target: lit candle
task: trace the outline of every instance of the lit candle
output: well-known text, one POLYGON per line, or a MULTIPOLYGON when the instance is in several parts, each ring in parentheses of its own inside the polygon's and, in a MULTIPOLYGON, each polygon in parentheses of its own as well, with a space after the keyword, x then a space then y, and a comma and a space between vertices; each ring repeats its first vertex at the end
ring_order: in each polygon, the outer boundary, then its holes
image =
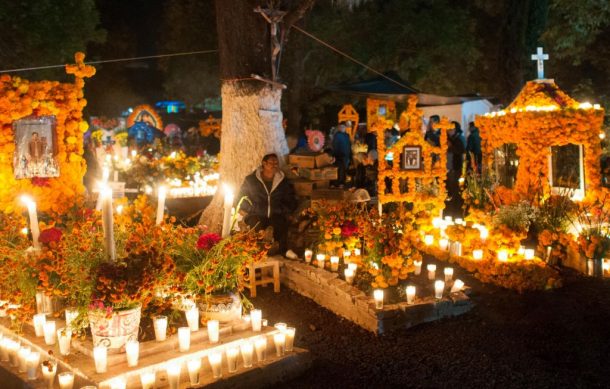
POLYGON ((452 279, 454 273, 454 269, 450 267, 445 267, 444 270, 445 282, 450 282, 452 279))
POLYGON ((182 352, 188 352, 190 348, 190 328, 188 327, 180 327, 178 329, 179 347, 179 351, 182 352))
POLYGON ((100 189, 100 195, 102 198, 102 215, 104 235, 104 244, 107 254, 111 261, 115 261, 116 257, 115 243, 114 238, 113 221, 112 188, 105 186, 100 189))
POLYGON ((428 264, 427 267, 428 275, 428 279, 430 280, 434 280, 435 278, 436 265, 434 264, 428 264))
POLYGON ((517 250, 518 255, 524 255, 525 250, 524 246, 520 245, 518 251, 517 250))
POLYGON ((47 345, 54 345, 56 342, 56 325, 55 321, 46 321, 43 326, 44 336, 46 346, 47 345))
POLYGON ((32 380, 36 380, 37 378, 37 372, 38 366, 40 362, 40 353, 38 352, 31 352, 29 356, 28 355, 26 363, 27 375, 27 379, 31 381, 32 380))
POLYGON ((168 320, 167 316, 156 316, 153 321, 155 335, 156 341, 164 341, 166 338, 166 332, 167 328, 168 320))
POLYGON ((78 310, 70 308, 66 308, 65 310, 65 314, 66 328, 70 328, 71 329, 72 322, 78 318, 78 310))
POLYGON ((17 367, 19 362, 18 361, 18 354, 20 347, 18 342, 11 340, 7 346, 8 350, 9 357, 9 361, 11 365, 17 367))
POLYGON ((497 251, 497 256, 498 260, 504 262, 508 261, 508 251, 504 249, 497 251))
POLYGON ((287 327, 284 333, 286 338, 285 339, 285 351, 288 352, 292 352, 294 347, 294 341, 296 330, 294 327, 287 327))
POLYGON ((192 332, 198 331, 199 329, 199 311, 197 307, 193 305, 193 307, 185 311, 185 313, 188 325, 192 332))
POLYGON ((255 341, 255 348, 257 356, 257 359, 259 363, 263 362, 266 358, 267 340, 268 339, 264 336, 260 336, 262 337, 258 337, 255 341))
POLYGON ((21 347, 18 351, 17 355, 18 359, 18 371, 23 373, 27 371, 27 359, 31 353, 31 349, 28 347, 21 347))
POLYGON ((424 238, 424 243, 428 246, 432 245, 434 241, 434 239, 433 235, 425 235, 424 238))
POLYGON ((105 373, 107 370, 107 346, 99 344, 93 348, 93 353, 96 370, 97 373, 105 373))
POLYGON ((324 268, 325 256, 324 254, 317 254, 316 256, 317 264, 318 262, 318 267, 322 269, 324 268))
POLYGON ((354 274, 356 273, 358 265, 355 263, 352 262, 347 265, 348 269, 352 270, 354 274))
POLYGON ((482 226, 480 226, 479 229, 480 233, 480 237, 482 240, 486 240, 489 234, 489 233, 486 227, 482 226))
POLYGON ((57 339, 58 339, 60 355, 65 356, 70 355, 70 350, 72 331, 67 328, 62 328, 57 331, 57 339))
POLYGON ((421 260, 419 261, 416 260, 412 263, 414 263, 415 269, 414 274, 416 275, 420 275, 421 273, 422 262, 421 260))
POLYGON ((434 228, 440 228, 440 227, 442 223, 442 219, 440 217, 436 217, 432 219, 432 224, 434 228))
POLYGON ((274 341, 276 349, 276 355, 279 357, 283 356, 285 352, 285 348, 286 338, 285 334, 283 332, 279 332, 279 333, 274 334, 274 341))
POLYGON ((344 250, 343 253, 344 263, 349 264, 351 260, 351 251, 347 250, 344 250))
POLYGON ((310 264, 313 254, 312 250, 308 249, 307 248, 304 252, 304 257, 306 262, 310 264))
POLYGON ((331 267, 331 271, 338 271, 339 263, 339 257, 337 256, 331 256, 330 259, 331 267))
POLYGON ((130 367, 134 367, 138 365, 139 355, 139 342, 136 340, 130 340, 126 342, 125 347, 127 358, 128 366, 130 367))
POLYGON ((285 332, 286 328, 287 328, 287 324, 282 322, 281 322, 274 324, 274 328, 275 328, 281 332, 285 332))
POLYGON ((464 286, 464 282, 459 279, 457 279, 455 280, 450 292, 453 293, 460 291, 461 291, 464 286))
POLYGON ((58 381, 60 389, 72 389, 74 384, 74 374, 71 372, 63 372, 58 374, 58 381))
POLYGON ((354 251, 354 255, 358 257, 361 256, 361 250, 359 248, 355 248, 354 251))
POLYGON ((52 389, 53 387, 54 380, 57 370, 57 365, 55 362, 51 361, 46 361, 41 364, 41 368, 43 379, 46 384, 47 388, 52 389))
POLYGON ((234 200, 234 196, 232 192, 228 186, 225 186, 224 209, 222 235, 223 238, 229 236, 231 231, 231 218, 232 208, 234 200))
POLYGON ((209 320, 207 323, 208 338, 211 344, 212 343, 218 343, 219 339, 219 324, 218 320, 209 320))
POLYGON ((354 277, 354 272, 352 269, 348 268, 346 268, 345 270, 344 268, 344 273, 346 282, 351 285, 353 283, 354 277))
POLYGON ((140 380, 142 387, 142 389, 153 389, 156 381, 156 373, 153 369, 152 371, 145 371, 140 374, 140 380))
POLYGON ((463 219, 461 218, 456 218, 455 220, 455 224, 460 225, 462 225, 463 221, 463 219))
POLYGON ((237 362, 238 356, 240 351, 238 347, 229 347, 226 351, 228 370, 229 373, 233 373, 237 371, 237 362))
POLYGON ((163 220, 164 213, 165 207, 165 202, 167 193, 167 189, 162 185, 160 185, 157 190, 158 198, 157 204, 156 219, 156 224, 159 225, 163 220))
POLYGON ((450 225, 452 222, 452 217, 450 216, 445 216, 444 218, 445 222, 449 223, 450 225))
POLYGON ((479 249, 474 249, 472 253, 474 261, 475 260, 481 260, 483 257, 483 250, 479 249))
POLYGON ((442 299, 444 289, 445 285, 445 282, 441 280, 437 280, 434 284, 435 294, 435 298, 438 299, 442 299))
POLYGON ((222 353, 217 351, 211 351, 208 355, 209 363, 210 363, 213 375, 213 378, 217 379, 221 377, 222 377, 222 365, 221 367, 222 359, 222 353))
POLYGON ((535 250, 533 249, 525 249, 524 252, 524 258, 527 260, 533 260, 535 255, 535 250))
POLYGON ((44 336, 44 325, 46 321, 46 314, 42 313, 38 314, 33 315, 33 324, 35 331, 35 336, 40 337, 44 336))
POLYGON ((258 309, 252 309, 250 313, 252 327, 252 331, 256 332, 260 332, 261 330, 262 318, 262 311, 258 309))
POLYGON ((413 304, 414 302, 415 297, 416 293, 416 287, 412 285, 410 285, 406 287, 406 291, 407 303, 409 304, 413 304))
POLYGON ((441 238, 439 241, 439 245, 440 249, 445 250, 447 250, 449 246, 449 242, 448 239, 444 238, 441 238))
POLYGON ((188 371, 190 384, 194 386, 199 384, 201 365, 201 358, 195 358, 187 360, 187 369, 188 371))
POLYGON ((251 341, 247 340, 244 341, 240 343, 240 349, 244 366, 244 368, 248 368, 252 367, 254 347, 251 341))
POLYGON ((383 308, 384 292, 382 289, 375 289, 373 293, 375 304, 376 309, 381 309, 383 308))
MULTIPOLYGON (((171 361, 166 364, 166 371, 169 385, 170 389, 178 389, 179 387, 181 368, 181 364, 176 361, 171 361)), ((186 326, 187 333, 190 335, 190 330, 186 326)))
POLYGON ((28 210, 30 223, 30 230, 32 234, 33 246, 36 250, 40 248, 39 240, 40 232, 39 228, 37 215, 36 204, 34 200, 28 196, 25 195, 21 197, 21 201, 25 204, 28 210))

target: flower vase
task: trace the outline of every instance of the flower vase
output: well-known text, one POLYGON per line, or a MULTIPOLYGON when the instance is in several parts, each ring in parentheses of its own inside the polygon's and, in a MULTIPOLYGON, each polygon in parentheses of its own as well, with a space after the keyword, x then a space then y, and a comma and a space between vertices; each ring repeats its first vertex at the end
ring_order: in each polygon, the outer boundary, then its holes
POLYGON ((141 315, 141 305, 131 309, 114 311, 109 314, 101 310, 92 310, 88 312, 88 317, 94 346, 103 345, 107 347, 109 352, 117 353, 124 352, 126 342, 130 340, 137 340, 141 315))
POLYGON ((242 313, 242 305, 240 297, 236 294, 232 293, 217 295, 213 295, 204 300, 200 305, 200 309, 207 320, 217 320, 220 322, 225 323, 241 319, 242 313))
POLYGON ((587 259, 586 266, 587 271, 587 275, 599 278, 603 278, 603 268, 602 270, 603 259, 601 258, 596 258, 594 259, 587 259))
POLYGON ((51 315, 56 312, 60 311, 63 308, 61 307, 62 303, 58 298, 51 296, 39 291, 35 296, 37 313, 43 313, 49 315, 51 315))

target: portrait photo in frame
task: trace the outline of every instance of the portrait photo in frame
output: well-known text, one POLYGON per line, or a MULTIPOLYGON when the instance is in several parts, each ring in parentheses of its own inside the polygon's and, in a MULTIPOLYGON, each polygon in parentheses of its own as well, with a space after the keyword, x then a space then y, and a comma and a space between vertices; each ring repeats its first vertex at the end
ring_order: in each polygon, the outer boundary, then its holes
POLYGON ((422 151, 421 146, 405 146, 403 149, 402 158, 402 162, 401 166, 402 170, 422 170, 422 151))
POLYGON ((59 168, 56 158, 57 153, 56 122, 55 116, 31 116, 13 122, 13 132, 15 144, 15 149, 13 161, 14 175, 16 179, 24 179, 36 177, 44 178, 53 177, 57 177, 60 175, 59 168))

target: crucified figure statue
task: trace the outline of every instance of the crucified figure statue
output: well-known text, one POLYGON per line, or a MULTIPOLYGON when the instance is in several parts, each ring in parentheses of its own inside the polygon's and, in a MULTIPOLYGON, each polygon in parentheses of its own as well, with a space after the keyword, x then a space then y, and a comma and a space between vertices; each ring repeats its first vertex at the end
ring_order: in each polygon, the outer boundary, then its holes
POLYGON ((279 67, 281 48, 280 36, 278 38, 279 24, 287 12, 275 8, 271 2, 268 8, 263 9, 259 6, 253 11, 259 13, 270 25, 271 54, 272 76, 273 81, 276 81, 279 71, 279 67))

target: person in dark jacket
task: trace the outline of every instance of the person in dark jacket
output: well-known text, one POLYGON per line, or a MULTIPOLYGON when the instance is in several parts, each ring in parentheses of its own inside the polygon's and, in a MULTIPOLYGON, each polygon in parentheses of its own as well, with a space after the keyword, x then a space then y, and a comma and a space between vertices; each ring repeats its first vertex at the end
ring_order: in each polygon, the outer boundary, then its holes
POLYGON ((289 225, 289 215, 296 209, 296 200, 294 190, 282 171, 279 170, 279 160, 277 155, 273 153, 263 157, 261 166, 245 178, 240 190, 240 194, 238 198, 247 197, 249 201, 242 202, 240 211, 244 217, 244 223, 259 230, 272 226, 274 239, 279 245, 279 253, 284 254, 287 250, 287 232, 289 225))
POLYGON ((341 186, 345 185, 346 179, 346 173, 351 160, 351 141, 349 136, 346 132, 346 126, 343 121, 338 127, 336 132, 333 137, 332 144, 333 152, 335 159, 335 163, 338 168, 338 180, 336 181, 336 185, 341 186))
POLYGON ((466 148, 468 161, 468 170, 470 170, 476 166, 476 172, 479 173, 481 172, 482 164, 482 160, 481 137, 478 129, 473 122, 469 122, 469 134, 467 140, 467 144, 466 148))

